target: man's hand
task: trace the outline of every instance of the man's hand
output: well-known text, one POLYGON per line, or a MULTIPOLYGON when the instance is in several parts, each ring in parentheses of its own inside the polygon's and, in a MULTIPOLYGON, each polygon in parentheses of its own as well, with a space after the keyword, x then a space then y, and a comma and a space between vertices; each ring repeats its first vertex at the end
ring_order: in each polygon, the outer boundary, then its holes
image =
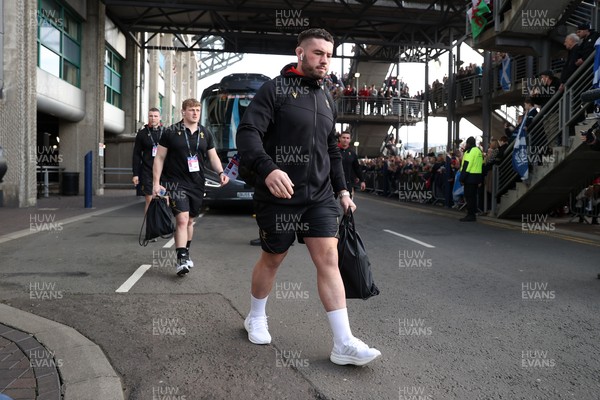
POLYGON ((133 176, 132 181, 135 186, 137 186, 139 183, 139 177, 137 176, 133 176))
POLYGON ((265 178, 265 183, 267 187, 270 191, 273 196, 280 198, 290 199, 294 193, 293 188, 294 185, 287 174, 283 171, 279 169, 275 169, 265 178))
POLYGON ((222 186, 226 185, 229 181, 229 177, 224 173, 221 173, 220 176, 220 180, 221 186, 222 186))
POLYGON ((159 184, 157 185, 153 185, 153 197, 162 196, 164 196, 166 193, 166 188, 159 184))
POLYGON ((343 210, 344 214, 348 214, 348 213, 349 208, 353 213, 355 211, 357 207, 356 206, 352 199, 348 196, 340 196, 340 203, 343 210))
POLYGON ((366 184, 365 182, 361 182, 360 185, 360 189, 361 191, 365 191, 366 189, 366 184))

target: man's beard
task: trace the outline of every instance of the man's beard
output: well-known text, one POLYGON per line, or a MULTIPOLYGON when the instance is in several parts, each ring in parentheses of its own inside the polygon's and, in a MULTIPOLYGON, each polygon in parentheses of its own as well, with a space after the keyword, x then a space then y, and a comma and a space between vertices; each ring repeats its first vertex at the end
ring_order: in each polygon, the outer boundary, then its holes
POLYGON ((318 80, 323 79, 327 74, 327 70, 323 71, 321 70, 317 70, 316 67, 308 66, 307 67, 305 73, 306 76, 313 79, 318 80))

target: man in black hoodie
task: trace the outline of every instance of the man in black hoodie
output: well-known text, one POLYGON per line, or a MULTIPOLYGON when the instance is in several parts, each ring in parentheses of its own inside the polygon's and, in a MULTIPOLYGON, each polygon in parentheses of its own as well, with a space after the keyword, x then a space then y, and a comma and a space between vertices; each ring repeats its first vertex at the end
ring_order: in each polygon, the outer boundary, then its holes
POLYGON ((344 213, 356 208, 346 187, 341 158, 335 134, 336 109, 327 91, 322 89, 322 80, 327 74, 333 51, 333 37, 324 29, 310 29, 299 34, 295 52, 299 63, 285 66, 280 76, 264 84, 248 107, 238 128, 236 142, 243 161, 257 176, 254 195, 256 218, 260 233, 262 253, 253 270, 251 296, 251 309, 244 323, 250 342, 257 344, 267 344, 272 341, 267 326, 266 302, 273 285, 277 270, 295 239, 306 244, 317 270, 318 292, 327 314, 334 338, 334 345, 329 359, 336 364, 364 365, 382 355, 379 351, 368 346, 352 335, 349 324, 343 283, 338 267, 337 239, 339 208, 333 195, 338 195, 344 213))

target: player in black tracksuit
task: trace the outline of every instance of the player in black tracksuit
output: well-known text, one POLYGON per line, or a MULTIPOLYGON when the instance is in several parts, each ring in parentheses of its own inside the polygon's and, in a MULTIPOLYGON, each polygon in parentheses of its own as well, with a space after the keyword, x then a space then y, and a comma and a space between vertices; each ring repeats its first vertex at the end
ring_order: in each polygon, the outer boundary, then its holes
POLYGON ((335 130, 336 110, 327 91, 322 88, 322 79, 326 76, 333 51, 333 39, 327 31, 320 29, 310 29, 298 35, 298 45, 295 50, 299 64, 290 64, 283 68, 280 76, 266 83, 261 87, 245 112, 238 128, 236 141, 242 162, 258 175, 254 194, 256 218, 260 233, 262 252, 252 274, 251 309, 244 323, 250 342, 257 344, 267 344, 272 341, 267 326, 266 302, 273 285, 278 268, 295 238, 306 244, 317 270, 317 283, 319 295, 328 316, 334 338, 334 346, 329 359, 334 363, 364 365, 382 354, 377 350, 370 348, 351 334, 346 306, 344 287, 338 267, 337 239, 339 208, 334 196, 338 194, 343 211, 356 208, 346 186, 335 130))
POLYGON ((160 111, 156 108, 151 108, 148 113, 148 124, 138 131, 136 136, 132 159, 132 170, 133 176, 132 181, 135 186, 140 185, 140 190, 144 193, 146 202, 145 207, 146 212, 152 197, 152 167, 158 144, 162 136, 164 129, 160 122, 160 111))
POLYGON ((365 181, 359 162, 357 153, 350 148, 351 136, 349 132, 342 132, 339 139, 339 147, 342 158, 342 162, 346 185, 353 198, 355 179, 357 179, 360 183, 360 190, 364 191, 366 187, 365 181))

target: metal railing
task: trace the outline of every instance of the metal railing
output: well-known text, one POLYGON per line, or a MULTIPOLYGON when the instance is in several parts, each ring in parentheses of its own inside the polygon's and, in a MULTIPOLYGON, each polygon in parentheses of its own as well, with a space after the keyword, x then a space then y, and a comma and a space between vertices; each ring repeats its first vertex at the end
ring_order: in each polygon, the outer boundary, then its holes
POLYGON ((424 115, 423 101, 412 98, 394 97, 390 98, 347 96, 343 96, 337 99, 337 106, 338 116, 374 116, 391 117, 411 122, 418 122, 422 120, 424 115))
POLYGON ((65 169, 64 167, 54 166, 39 166, 39 164, 36 168, 36 173, 41 175, 41 184, 39 179, 37 184, 41 185, 42 190, 42 194, 45 198, 49 197, 50 191, 50 174, 57 174, 57 179, 51 181, 58 183, 60 186, 60 182, 62 182, 62 174, 65 169))
POLYGON ((132 175, 132 171, 131 168, 107 167, 102 167, 101 170, 104 178, 103 183, 104 186, 121 187, 131 187, 132 185, 131 179, 132 175), (120 182, 123 179, 118 179, 126 174, 129 178, 126 182, 120 182), (116 176, 118 181, 118 182, 113 182, 110 178, 116 176))

